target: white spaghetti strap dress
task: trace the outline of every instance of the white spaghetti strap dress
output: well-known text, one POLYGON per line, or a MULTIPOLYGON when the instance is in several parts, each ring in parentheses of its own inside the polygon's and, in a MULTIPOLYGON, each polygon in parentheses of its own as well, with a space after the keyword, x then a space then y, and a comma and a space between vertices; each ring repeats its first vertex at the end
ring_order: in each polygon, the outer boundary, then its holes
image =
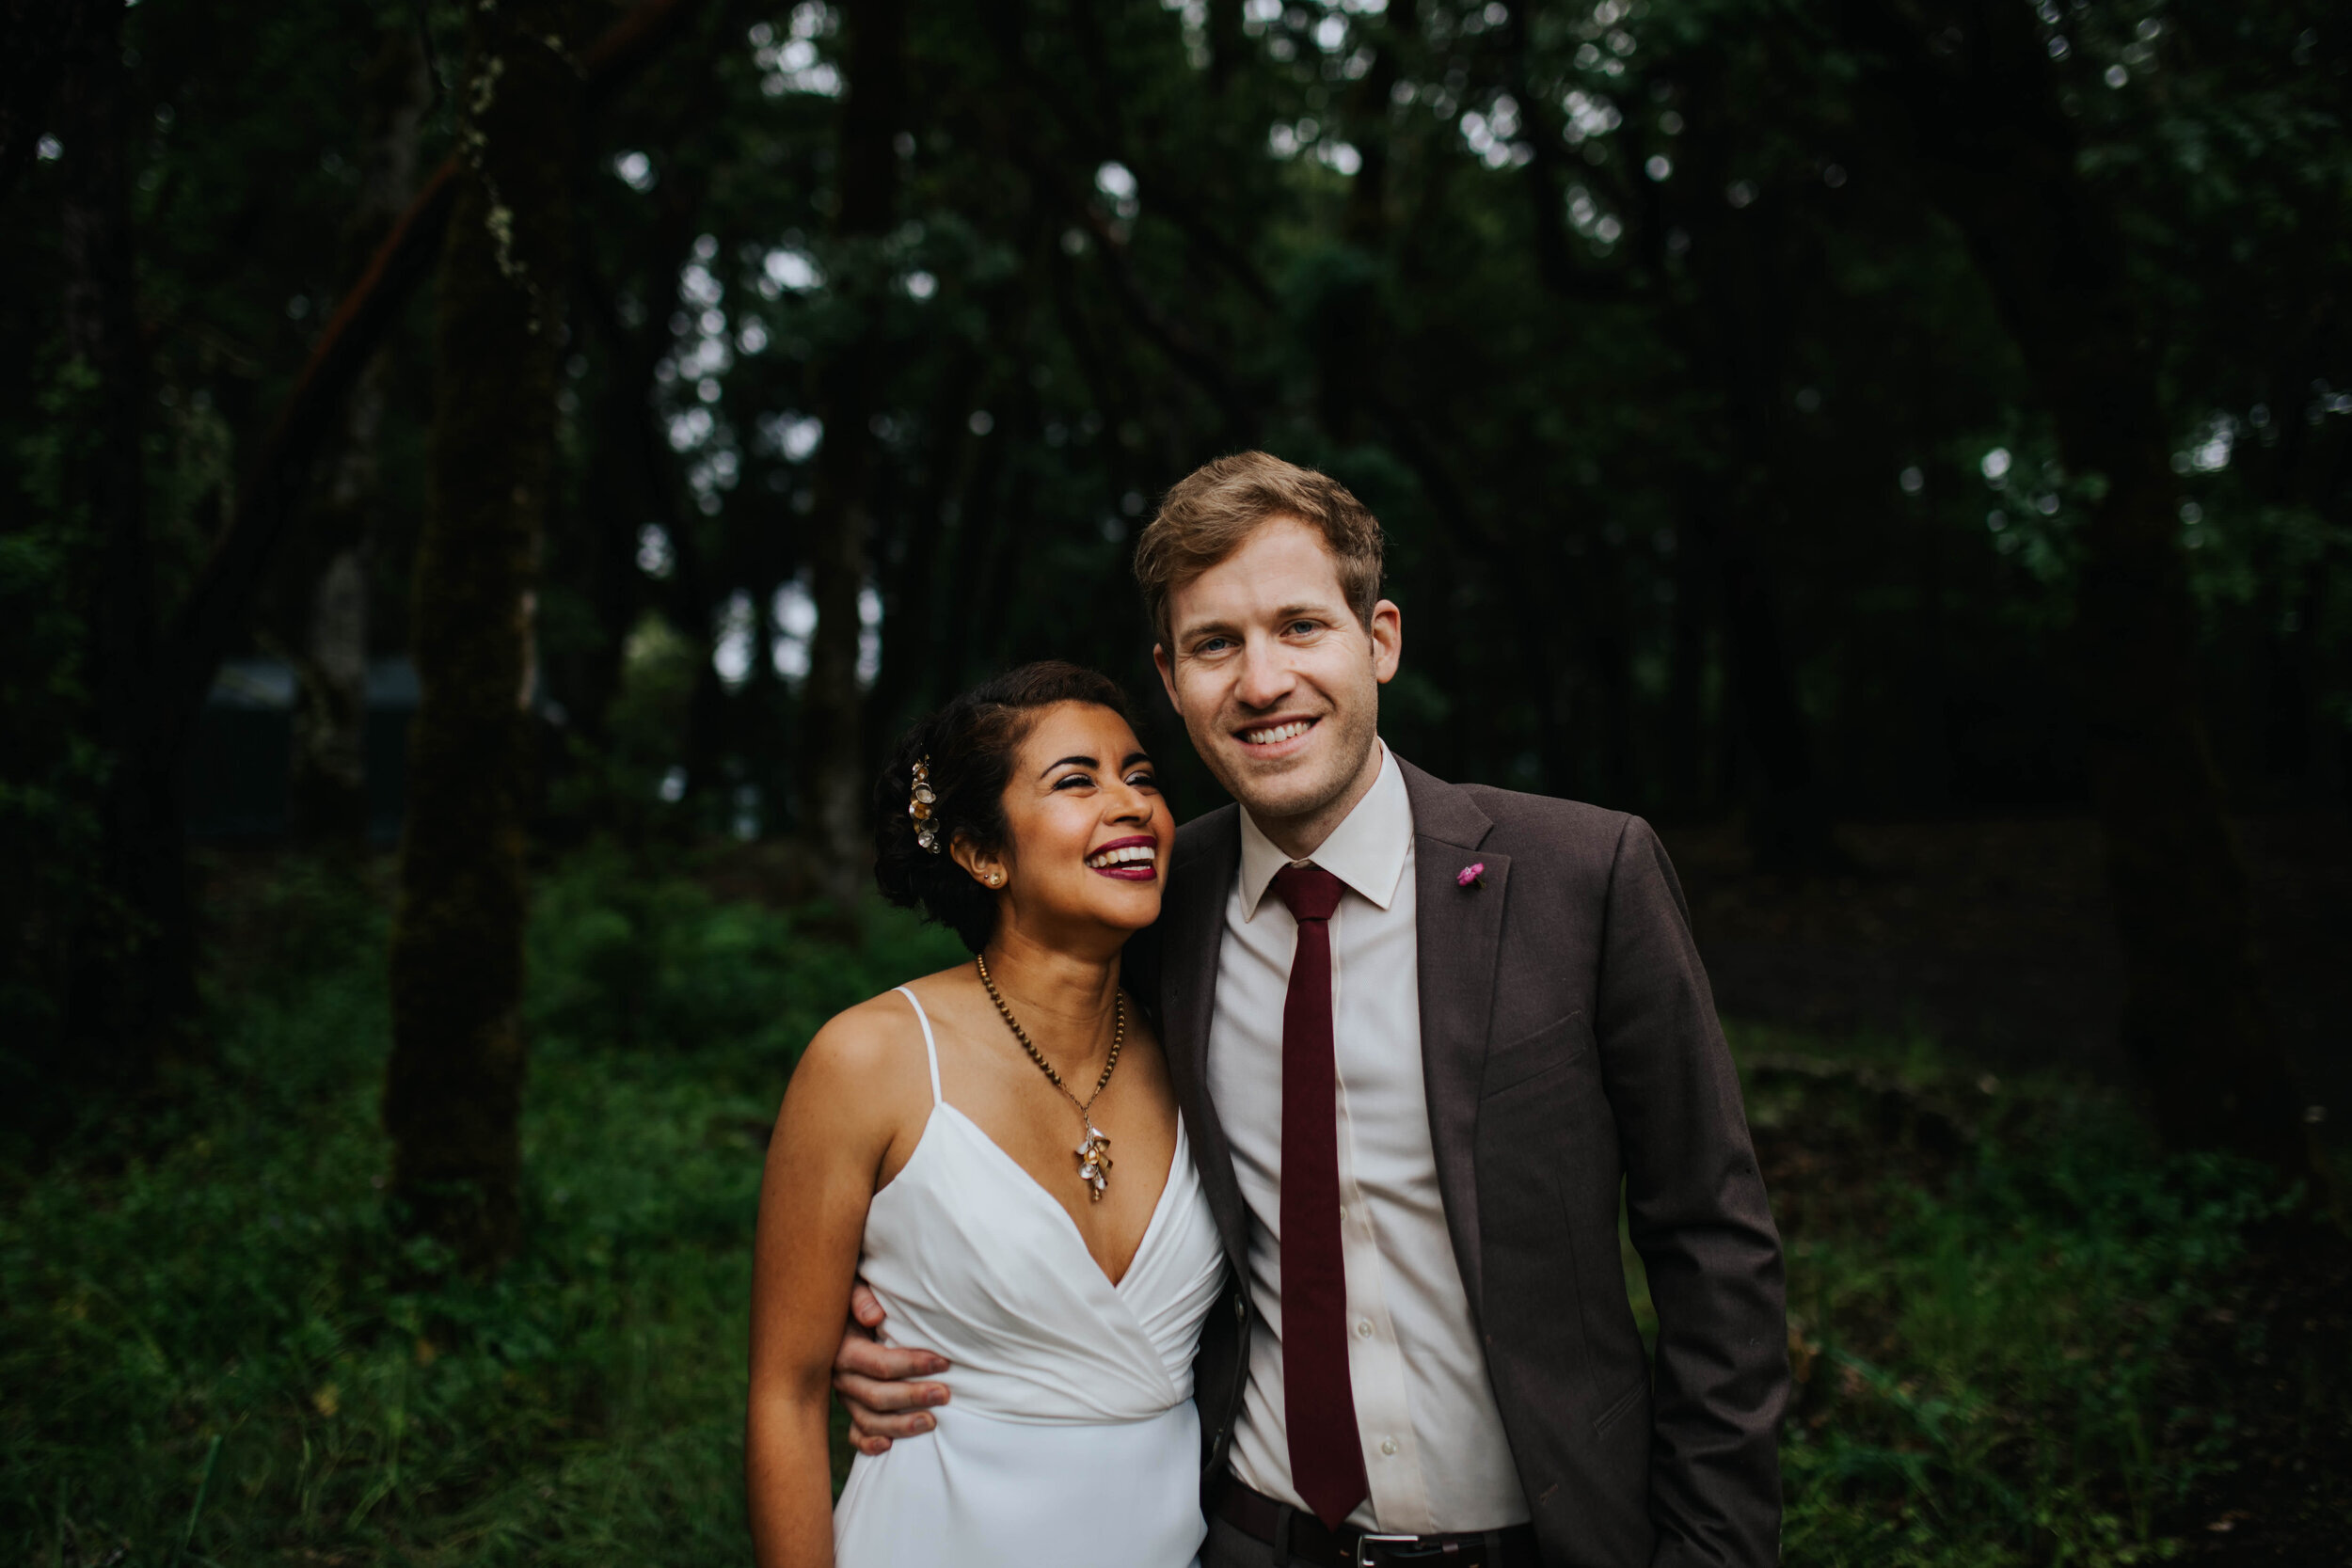
POLYGON ((834 1515, 838 1568, 1033 1568, 1040 1563, 1101 1564, 1107 1568, 1187 1568, 1206 1533, 1199 1503, 1199 1423, 1192 1399, 1191 1364, 1204 1317, 1220 1291, 1224 1259, 1181 1124, 1168 1181, 1132 1263, 1116 1286, 1102 1273, 1067 1212, 973 1122, 941 1098, 935 1040, 919 1001, 901 987, 922 1022, 934 1101, 914 1154, 869 1207, 860 1269, 886 1309, 886 1342, 927 1347, 948 1358, 950 1398, 931 1433, 856 1461, 834 1515))

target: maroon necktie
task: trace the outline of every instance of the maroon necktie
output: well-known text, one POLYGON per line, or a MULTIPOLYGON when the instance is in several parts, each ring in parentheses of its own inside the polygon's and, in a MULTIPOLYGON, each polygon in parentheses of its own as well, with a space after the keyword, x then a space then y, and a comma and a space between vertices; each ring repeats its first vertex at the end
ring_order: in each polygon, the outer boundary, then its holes
POLYGON ((1328 921, 1340 899, 1340 879, 1322 867, 1294 864, 1278 872, 1270 884, 1298 922, 1296 944, 1284 1005, 1280 1196, 1280 1298, 1287 1437, 1293 1484, 1326 1528, 1336 1528, 1368 1494, 1348 1363, 1337 1153, 1331 959, 1328 921))

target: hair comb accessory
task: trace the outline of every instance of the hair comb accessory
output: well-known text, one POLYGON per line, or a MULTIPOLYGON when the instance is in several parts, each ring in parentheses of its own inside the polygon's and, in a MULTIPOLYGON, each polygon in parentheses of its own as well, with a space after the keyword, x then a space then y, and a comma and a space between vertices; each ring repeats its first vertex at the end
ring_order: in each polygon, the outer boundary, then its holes
POLYGON ((934 854, 941 853, 937 824, 933 816, 936 795, 930 782, 928 754, 914 766, 908 815, 914 825, 916 840, 922 848, 934 854))

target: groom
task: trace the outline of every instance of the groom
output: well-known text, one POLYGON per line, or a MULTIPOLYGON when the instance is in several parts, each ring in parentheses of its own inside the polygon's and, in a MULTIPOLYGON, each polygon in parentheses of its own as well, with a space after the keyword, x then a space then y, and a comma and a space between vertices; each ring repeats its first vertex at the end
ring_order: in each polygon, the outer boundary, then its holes
MULTIPOLYGON (((1139 542, 1136 562, 1167 690, 1202 759, 1236 800, 1180 830, 1155 942, 1130 953, 1133 988, 1157 998, 1167 1057, 1237 1285, 1208 1322, 1195 1370, 1205 1443, 1206 1566, 1391 1563, 1625 1568, 1772 1564, 1780 1519, 1775 1435, 1788 1389, 1781 1256, 1735 1080, 1668 857, 1645 821, 1594 806, 1439 781, 1391 753, 1376 736, 1378 689, 1399 668, 1402 616, 1379 594, 1383 540, 1373 515, 1330 478, 1253 451, 1209 463, 1174 487, 1139 542), (1620 1192, 1660 1321, 1653 1365, 1628 1305, 1617 1230, 1620 1192)), ((865 1449, 927 1429, 938 1386, 900 1382, 945 1367, 851 1334, 835 1371, 865 1449)))

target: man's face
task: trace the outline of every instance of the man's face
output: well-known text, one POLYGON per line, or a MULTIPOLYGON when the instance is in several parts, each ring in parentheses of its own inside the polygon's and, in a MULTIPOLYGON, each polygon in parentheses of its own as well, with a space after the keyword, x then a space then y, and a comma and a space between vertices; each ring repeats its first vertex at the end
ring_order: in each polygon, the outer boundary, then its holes
POLYGON ((1283 515, 1263 524, 1232 555, 1172 593, 1169 610, 1170 643, 1154 648, 1155 663, 1194 745, 1212 773, 1270 834, 1279 823, 1316 824, 1315 841, 1352 807, 1375 776, 1378 687, 1395 675, 1401 651, 1400 612, 1392 602, 1379 601, 1368 628, 1355 617, 1341 584, 1337 560, 1313 525, 1283 515))

